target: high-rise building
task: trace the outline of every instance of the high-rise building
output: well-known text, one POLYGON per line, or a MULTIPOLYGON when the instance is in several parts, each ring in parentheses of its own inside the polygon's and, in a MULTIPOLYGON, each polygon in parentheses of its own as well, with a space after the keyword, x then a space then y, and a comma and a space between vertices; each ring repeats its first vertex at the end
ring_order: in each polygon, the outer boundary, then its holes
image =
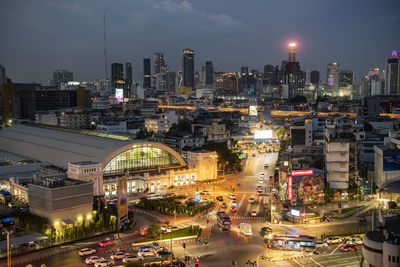
POLYGON ((296 60, 296 43, 290 43, 289 46, 288 58, 288 62, 295 62, 296 60))
POLYGON ((195 80, 194 73, 194 50, 191 50, 187 48, 183 50, 182 66, 183 76, 183 87, 190 87, 194 88, 194 78, 195 80))
POLYGON ((319 84, 320 82, 320 75, 319 71, 313 70, 315 71, 311 71, 310 76, 310 82, 313 84, 319 84))
POLYGON ((120 82, 124 80, 123 64, 121 63, 113 63, 111 66, 111 82, 113 87, 116 88, 120 82))
POLYGON ((133 78, 132 67, 131 63, 127 62, 129 63, 125 63, 125 80, 126 84, 130 85, 131 86, 133 82, 133 78))
POLYGON ((337 93, 339 88, 339 74, 340 66, 338 62, 331 62, 333 63, 328 63, 327 68, 327 85, 333 94, 337 93))
POLYGON ((283 83, 288 85, 288 97, 291 98, 298 95, 303 95, 303 92, 305 84, 306 74, 305 72, 301 70, 299 62, 288 62, 285 67, 284 78, 283 83))
POLYGON ((73 73, 67 70, 57 70, 53 71, 53 78, 51 82, 51 85, 56 86, 60 86, 62 82, 63 83, 68 83, 69 81, 73 81, 73 73))
POLYGON ((144 58, 143 61, 143 88, 147 89, 150 88, 151 88, 151 73, 150 62, 150 58, 144 58))
POLYGON ((213 65, 211 61, 206 61, 205 72, 205 81, 206 87, 209 87, 213 85, 214 81, 214 70, 213 65))
POLYGON ((0 84, 4 84, 7 83, 6 71, 5 67, 3 67, 0 63, 0 84))
POLYGON ((385 94, 390 95, 400 95, 400 81, 399 83, 400 75, 400 64, 398 52, 394 51, 392 53, 392 58, 387 60, 386 71, 386 87, 385 94))
POLYGON ((263 82, 266 86, 266 84, 273 85, 278 85, 279 79, 279 67, 276 65, 265 65, 264 68, 264 82, 263 82))
POLYGON ((228 95, 236 95, 238 92, 238 84, 237 79, 235 73, 224 73, 223 76, 223 83, 222 90, 223 94, 228 95))
POLYGON ((156 75, 160 73, 167 73, 169 69, 167 63, 166 65, 163 53, 159 52, 155 52, 157 53, 154 53, 154 75, 156 75))
POLYGON ((339 86, 338 95, 341 96, 351 96, 352 94, 353 85, 354 81, 354 76, 353 71, 349 70, 340 70, 338 76, 338 82, 339 86))

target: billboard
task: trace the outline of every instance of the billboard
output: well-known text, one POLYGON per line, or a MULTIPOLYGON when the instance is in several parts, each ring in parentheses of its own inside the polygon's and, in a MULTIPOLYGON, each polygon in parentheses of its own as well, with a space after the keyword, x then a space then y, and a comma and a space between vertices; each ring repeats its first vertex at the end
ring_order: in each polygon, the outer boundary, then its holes
POLYGON ((322 170, 314 169, 310 169, 308 170, 296 170, 291 172, 292 182, 292 193, 294 198, 302 199, 305 203, 318 202, 323 202, 324 173, 322 170))
POLYGON ((261 130, 259 131, 255 131, 254 134, 254 139, 272 139, 272 130, 261 130))
POLYGON ((252 116, 257 116, 257 106, 249 106, 249 115, 252 116))
POLYGON ((118 219, 120 220, 128 215, 128 211, 127 192, 127 177, 125 176, 118 178, 118 195, 117 193, 118 201, 118 219))
POLYGON ((295 209, 291 209, 290 212, 291 215, 295 217, 300 217, 300 211, 295 209))
POLYGON ((293 197, 293 195, 292 188, 293 190, 292 186, 293 187, 292 181, 293 183, 292 176, 289 176, 288 179, 288 184, 287 188, 288 192, 288 198, 290 201, 293 197))
POLYGON ((118 102, 123 102, 124 100, 124 94, 123 92, 124 90, 120 88, 116 88, 115 91, 115 98, 116 98, 118 102))

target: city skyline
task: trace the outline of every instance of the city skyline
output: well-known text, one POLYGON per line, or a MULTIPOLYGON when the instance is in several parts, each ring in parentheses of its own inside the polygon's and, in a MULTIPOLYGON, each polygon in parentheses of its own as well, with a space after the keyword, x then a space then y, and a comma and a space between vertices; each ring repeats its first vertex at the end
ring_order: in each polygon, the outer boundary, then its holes
POLYGON ((292 1, 281 3, 266 3, 258 1, 253 5, 237 2, 232 5, 226 5, 226 1, 213 2, 209 1, 196 2, 190 1, 136 1, 132 3, 118 2, 114 5, 104 2, 93 2, 63 1, 55 3, 43 0, 33 4, 20 1, 3 1, 0 5, 0 20, 8 26, 3 35, 7 42, 0 43, 1 63, 7 70, 7 74, 12 80, 20 82, 39 82, 47 84, 54 69, 67 69, 73 72, 75 80, 90 80, 104 78, 103 29, 103 12, 106 11, 108 74, 106 78, 110 78, 110 67, 112 62, 132 62, 134 80, 143 80, 142 65, 143 58, 150 58, 157 50, 164 54, 168 64, 173 71, 181 70, 181 50, 188 46, 196 52, 195 70, 200 72, 206 61, 213 61, 216 71, 239 71, 241 66, 245 66, 262 71, 264 65, 269 64, 280 65, 281 61, 287 59, 287 47, 290 42, 297 42, 297 59, 305 70, 319 70, 324 78, 328 62, 339 62, 343 68, 353 70, 357 78, 365 75, 370 67, 376 66, 382 68, 394 49, 398 49, 399 37, 393 34, 400 19, 395 11, 396 1, 388 1, 383 5, 376 7, 371 0, 361 5, 354 3, 347 3, 344 10, 339 1, 327 1, 323 3, 315 1, 306 6, 292 1))

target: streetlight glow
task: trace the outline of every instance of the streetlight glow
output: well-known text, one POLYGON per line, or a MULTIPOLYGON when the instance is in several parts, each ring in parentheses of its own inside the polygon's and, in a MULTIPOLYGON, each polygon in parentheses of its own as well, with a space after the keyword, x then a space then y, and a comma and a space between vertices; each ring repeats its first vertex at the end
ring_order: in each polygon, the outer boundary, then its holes
POLYGON ((296 45, 296 43, 291 43, 290 42, 289 47, 295 47, 296 45))

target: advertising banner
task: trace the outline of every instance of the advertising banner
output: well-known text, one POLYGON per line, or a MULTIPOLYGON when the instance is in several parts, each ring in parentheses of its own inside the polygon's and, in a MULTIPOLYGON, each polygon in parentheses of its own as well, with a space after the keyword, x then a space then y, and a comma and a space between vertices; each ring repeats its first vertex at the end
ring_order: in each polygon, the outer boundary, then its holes
POLYGON ((324 175, 324 173, 322 170, 314 169, 310 169, 308 170, 296 170, 291 172, 292 180, 292 193, 294 198, 301 199, 306 203, 323 202, 324 175))
POLYGON ((128 211, 127 192, 127 177, 125 176, 118 178, 118 216, 119 220, 120 220, 128 215, 128 211))
POLYGON ((288 179, 288 190, 287 188, 288 192, 288 198, 290 201, 293 197, 292 186, 292 176, 289 176, 288 179))

